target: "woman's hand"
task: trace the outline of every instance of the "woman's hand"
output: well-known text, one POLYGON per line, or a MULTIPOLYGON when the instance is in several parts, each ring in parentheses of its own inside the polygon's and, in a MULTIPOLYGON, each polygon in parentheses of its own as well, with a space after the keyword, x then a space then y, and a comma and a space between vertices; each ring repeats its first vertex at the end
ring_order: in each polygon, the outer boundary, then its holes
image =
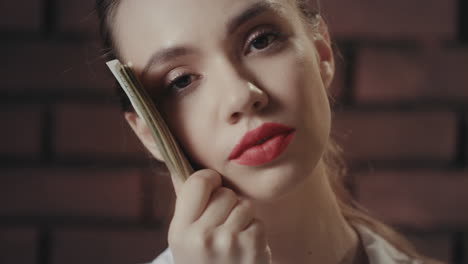
POLYGON ((270 253, 267 245, 264 227, 262 223, 254 218, 254 212, 251 202, 244 200, 240 200, 232 190, 221 186, 221 176, 214 170, 202 170, 194 173, 187 180, 178 190, 175 211, 169 230, 169 246, 172 252, 176 264, 240 264, 270 264, 270 253))

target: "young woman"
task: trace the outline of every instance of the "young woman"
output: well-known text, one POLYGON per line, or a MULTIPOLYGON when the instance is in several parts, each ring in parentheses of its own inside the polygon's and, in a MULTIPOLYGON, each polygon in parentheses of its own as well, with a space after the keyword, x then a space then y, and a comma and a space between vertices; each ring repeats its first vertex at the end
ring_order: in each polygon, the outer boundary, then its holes
MULTIPOLYGON (((341 180, 342 174, 337 161, 338 149, 330 138, 331 112, 328 97, 328 90, 334 75, 334 58, 326 25, 311 5, 298 0, 97 0, 97 6, 102 25, 102 31, 109 58, 117 57, 124 62, 132 62, 136 73, 155 101, 175 136, 197 171, 183 184, 173 179, 177 200, 168 235, 169 248, 153 262, 158 264, 235 263, 255 264, 286 263, 354 264, 359 263, 434 263, 429 259, 417 254, 406 241, 388 227, 367 215, 350 197, 341 180)), ((126 108, 125 118, 141 141, 156 159, 163 160, 145 124, 131 109, 126 108)))

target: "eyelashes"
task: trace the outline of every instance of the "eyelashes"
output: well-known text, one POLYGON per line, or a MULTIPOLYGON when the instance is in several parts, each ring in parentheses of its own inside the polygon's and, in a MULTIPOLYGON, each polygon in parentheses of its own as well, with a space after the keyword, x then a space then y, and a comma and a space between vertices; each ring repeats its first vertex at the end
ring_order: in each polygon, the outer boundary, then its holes
MULTIPOLYGON (((254 29, 252 33, 249 34, 244 42, 246 43, 242 48, 242 54, 245 56, 249 55, 253 53, 266 52, 273 50, 278 46, 284 38, 284 35, 278 31, 273 29, 270 27, 264 27, 259 29, 254 29)), ((163 94, 168 95, 173 93, 182 95, 190 89, 191 84, 201 78, 201 76, 196 74, 191 73, 187 71, 182 71, 177 74, 167 82, 164 85, 163 90, 163 94)))
POLYGON ((281 33, 275 30, 262 28, 264 29, 257 30, 252 33, 247 39, 246 44, 247 42, 246 48, 244 48, 244 55, 246 55, 252 51, 252 47, 256 50, 263 50, 268 48, 272 45, 273 45, 278 41, 280 40, 282 36, 281 33))
POLYGON ((197 77, 193 74, 191 74, 184 72, 179 74, 178 75, 178 76, 171 80, 167 86, 165 88, 166 91, 178 90, 183 89, 191 84, 196 78, 197 77))

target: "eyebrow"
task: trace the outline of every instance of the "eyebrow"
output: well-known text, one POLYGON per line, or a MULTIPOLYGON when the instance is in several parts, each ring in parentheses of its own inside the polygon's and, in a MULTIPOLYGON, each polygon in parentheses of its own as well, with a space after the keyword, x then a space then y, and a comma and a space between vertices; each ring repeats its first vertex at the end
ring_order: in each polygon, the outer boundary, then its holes
MULTIPOLYGON (((255 17, 259 16, 259 15, 268 11, 273 11, 278 10, 281 6, 277 3, 273 3, 267 0, 262 0, 249 6, 237 15, 232 18, 227 24, 226 29, 226 34, 229 35, 231 34, 239 27, 255 17)), ((195 49, 181 46, 177 46, 175 47, 167 48, 157 52, 152 55, 146 64, 142 71, 141 77, 145 76, 151 67, 156 64, 162 64, 164 63, 182 56, 184 56, 195 53, 195 49)))
POLYGON ((239 14, 232 19, 227 25, 227 35, 231 34, 239 27, 243 24, 255 17, 259 15, 268 11, 274 11, 279 10, 281 6, 277 3, 271 3, 273 2, 263 0, 255 3, 251 5, 245 9, 239 14))

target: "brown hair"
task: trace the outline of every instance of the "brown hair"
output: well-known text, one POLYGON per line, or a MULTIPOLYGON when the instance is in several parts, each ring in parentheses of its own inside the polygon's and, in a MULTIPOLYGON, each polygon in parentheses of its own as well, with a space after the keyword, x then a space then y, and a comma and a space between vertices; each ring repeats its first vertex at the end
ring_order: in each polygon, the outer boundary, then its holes
MULTIPOLYGON (((363 225, 382 237, 399 250, 412 258, 422 260, 426 263, 440 263, 440 262, 418 254, 410 242, 392 228, 371 215, 371 213, 358 203, 352 196, 345 184, 345 177, 347 173, 345 164, 342 158, 342 149, 331 137, 324 154, 324 161, 329 182, 336 196, 339 207, 346 220, 352 225, 363 225)), ((119 3, 119 0, 96 0, 96 7, 100 22, 100 29, 104 50, 104 57, 109 60, 119 57, 113 42, 112 31, 110 25, 115 13, 115 9, 119 3)), ((319 17, 319 9, 318 5, 311 5, 313 1, 301 0, 294 0, 302 18, 307 23, 316 25, 319 17)), ((131 111, 131 104, 121 89, 116 89, 120 99, 122 107, 124 111, 131 111)))

